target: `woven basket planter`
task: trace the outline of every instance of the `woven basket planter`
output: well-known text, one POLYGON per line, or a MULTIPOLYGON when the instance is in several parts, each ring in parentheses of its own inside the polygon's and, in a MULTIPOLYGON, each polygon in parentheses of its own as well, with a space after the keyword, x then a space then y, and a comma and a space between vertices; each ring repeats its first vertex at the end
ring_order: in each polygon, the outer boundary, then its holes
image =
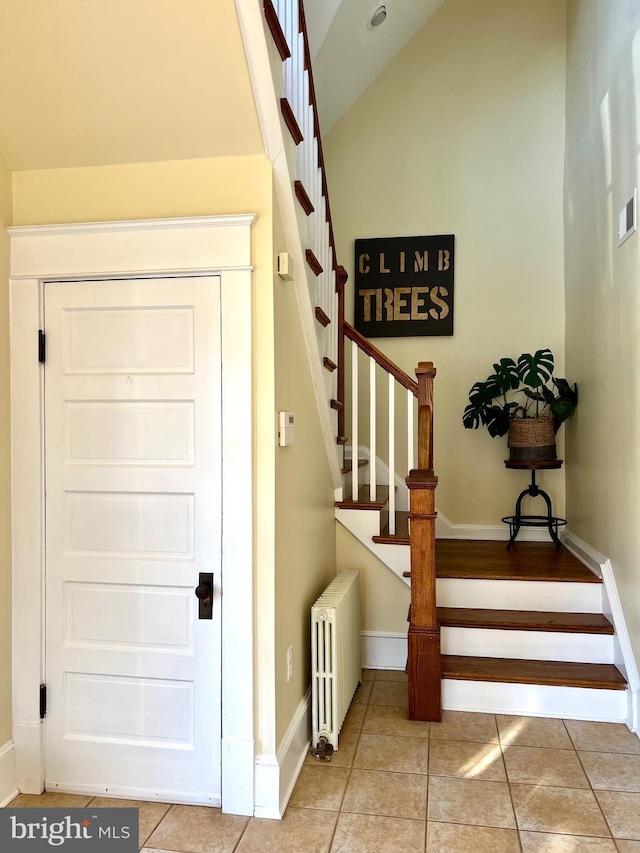
POLYGON ((556 448, 554 422, 552 417, 541 417, 537 418, 516 418, 509 421, 508 443, 511 461, 524 462, 552 461, 556 459, 556 448))

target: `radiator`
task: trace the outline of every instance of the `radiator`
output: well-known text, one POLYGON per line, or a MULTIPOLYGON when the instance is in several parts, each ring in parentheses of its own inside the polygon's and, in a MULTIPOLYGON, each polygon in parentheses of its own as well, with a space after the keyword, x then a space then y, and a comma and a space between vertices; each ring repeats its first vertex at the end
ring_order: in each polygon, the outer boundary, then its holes
POLYGON ((342 571, 332 582, 312 606, 311 622, 312 678, 312 707, 313 745, 326 742, 337 750, 339 732, 358 684, 362 681, 360 617, 360 588, 358 571, 342 571))

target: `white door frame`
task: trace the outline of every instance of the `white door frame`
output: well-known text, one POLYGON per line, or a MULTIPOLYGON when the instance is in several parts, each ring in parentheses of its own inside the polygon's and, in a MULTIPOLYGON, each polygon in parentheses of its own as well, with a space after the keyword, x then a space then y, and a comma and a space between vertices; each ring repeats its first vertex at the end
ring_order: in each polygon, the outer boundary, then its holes
POLYGON ((11 376, 13 601, 13 730, 19 791, 40 794, 44 789, 44 725, 39 713, 39 686, 44 677, 44 485, 43 372, 37 358, 37 335, 41 327, 43 284, 49 280, 107 279, 117 277, 177 275, 219 275, 221 280, 222 424, 222 636, 222 729, 221 760, 222 808, 224 812, 251 815, 254 809, 253 575, 251 253, 251 215, 224 216, 41 226, 11 227, 10 328, 11 376))

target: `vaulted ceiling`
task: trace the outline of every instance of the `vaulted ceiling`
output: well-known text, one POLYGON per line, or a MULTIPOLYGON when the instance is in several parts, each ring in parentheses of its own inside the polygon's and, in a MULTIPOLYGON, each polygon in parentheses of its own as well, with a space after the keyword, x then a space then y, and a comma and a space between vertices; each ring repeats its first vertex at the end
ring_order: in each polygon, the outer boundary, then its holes
POLYGON ((305 6, 321 129, 326 132, 353 104, 375 78, 427 21, 442 4, 444 0, 306 0, 305 6), (381 3, 386 7, 387 17, 383 24, 373 29, 367 26, 373 12, 381 3))

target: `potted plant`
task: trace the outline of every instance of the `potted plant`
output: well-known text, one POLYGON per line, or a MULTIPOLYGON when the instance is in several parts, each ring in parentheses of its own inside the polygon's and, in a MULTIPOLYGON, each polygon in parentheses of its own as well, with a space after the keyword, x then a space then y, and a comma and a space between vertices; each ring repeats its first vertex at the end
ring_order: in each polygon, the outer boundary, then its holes
POLYGON ((465 428, 476 429, 481 425, 486 426, 491 437, 509 435, 510 460, 522 462, 556 460, 555 435, 561 424, 573 413, 578 401, 577 384, 571 386, 566 379, 553 377, 554 359, 551 349, 541 349, 532 354, 524 353, 515 361, 511 358, 503 358, 493 365, 493 373, 483 382, 475 382, 469 393, 469 402, 464 411, 463 424, 465 428))

